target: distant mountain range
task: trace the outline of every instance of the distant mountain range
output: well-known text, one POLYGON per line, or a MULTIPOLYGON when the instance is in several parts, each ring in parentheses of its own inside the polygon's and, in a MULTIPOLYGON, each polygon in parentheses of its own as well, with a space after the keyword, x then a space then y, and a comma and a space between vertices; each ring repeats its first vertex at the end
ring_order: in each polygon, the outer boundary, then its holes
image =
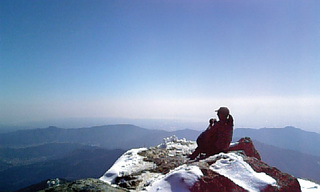
POLYGON ((14 132, 0 134, 0 147, 19 147, 32 146, 50 143, 74 143, 94 146, 98 146, 110 149, 127 149, 131 148, 156 145, 162 142, 164 137, 168 137, 172 135, 176 135, 179 137, 184 137, 187 139, 195 140, 199 132, 197 131, 187 129, 182 131, 175 131, 171 132, 159 130, 151 130, 138 127, 133 125, 122 124, 120 125, 114 125, 100 126, 88 128, 69 129, 65 129, 54 127, 50 127, 42 129, 22 130, 14 132))
MULTIPOLYGON (((48 179, 59 177, 71 180, 90 177, 98 177, 113 164, 113 163, 125 150, 133 148, 155 146, 161 143, 165 137, 173 135, 190 140, 195 140, 201 132, 188 129, 176 131, 151 130, 127 124, 114 125, 98 126, 89 128, 65 129, 54 127, 39 129, 22 130, 0 134, 0 191, 6 190, 11 191, 48 179)), ((312 179, 319 182, 320 168, 320 135, 318 134, 291 127, 276 129, 235 129, 234 134, 235 139, 242 137, 251 137, 262 158, 265 162, 297 177, 302 177, 312 179)))
MULTIPOLYGON (((136 147, 153 146, 162 142, 163 138, 173 135, 191 140, 196 140, 201 131, 187 129, 175 131, 151 130, 128 124, 120 124, 118 125, 113 125, 99 126, 88 128, 67 129, 52 127, 37 129, 20 130, 14 132, 4 133, 0 134, 0 147, 18 147, 35 146, 50 143, 72 143, 95 146, 111 149, 128 149, 136 147)), ((306 131, 292 127, 286 127, 284 128, 265 128, 259 129, 239 128, 234 130, 233 138, 250 137, 254 140, 256 140, 266 144, 285 149, 288 149, 317 156, 320 156, 320 134, 306 131)))
POLYGON ((305 131, 297 128, 291 127, 287 127, 283 128, 273 128, 251 129, 245 129, 243 128, 239 129, 235 129, 234 134, 234 138, 246 137, 250 137, 254 140, 256 140, 266 144, 274 146, 285 149, 288 149, 317 156, 320 156, 320 134, 312 132, 305 131))

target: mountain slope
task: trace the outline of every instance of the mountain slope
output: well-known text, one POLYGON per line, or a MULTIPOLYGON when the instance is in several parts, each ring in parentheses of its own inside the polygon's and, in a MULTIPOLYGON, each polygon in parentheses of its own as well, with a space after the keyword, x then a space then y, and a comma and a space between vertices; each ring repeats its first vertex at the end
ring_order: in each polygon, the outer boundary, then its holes
POLYGON ((0 171, 9 168, 13 166, 17 166, 30 164, 43 161, 61 158, 72 151, 76 149, 82 148, 85 146, 84 145, 72 143, 47 143, 49 144, 45 144, 36 146, 19 148, 3 147, 0 148, 0 167, 0 171), (2 162, 3 166, 1 166, 2 162))
POLYGON ((77 149, 64 157, 60 159, 53 160, 41 162, 23 166, 18 166, 7 169, 0 172, 0 191, 11 191, 19 189, 27 186, 33 184, 37 183, 46 179, 53 178, 64 178, 70 180, 92 177, 98 177, 102 175, 104 171, 110 167, 114 162, 125 150, 108 150, 95 147, 85 147, 87 148, 77 149))

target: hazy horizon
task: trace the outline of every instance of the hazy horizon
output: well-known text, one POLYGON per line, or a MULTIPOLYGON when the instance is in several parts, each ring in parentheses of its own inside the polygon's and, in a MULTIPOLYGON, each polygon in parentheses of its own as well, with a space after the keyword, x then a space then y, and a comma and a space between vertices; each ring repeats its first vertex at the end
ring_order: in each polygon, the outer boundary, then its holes
MULTIPOLYGON (((206 129, 208 125, 208 122, 192 121, 173 119, 137 119, 115 118, 69 118, 65 119, 55 119, 39 121, 29 122, 22 122, 18 124, 0 124, 0 133, 26 129, 35 129, 42 128, 55 127, 67 129, 80 128, 89 128, 98 126, 102 126, 124 124, 128 124, 148 129, 152 129, 170 131, 189 129, 193 130, 202 131, 206 129)), ((235 124, 234 129, 238 129, 247 128, 251 129, 274 128, 281 128, 292 127, 320 134, 320 130, 316 128, 312 129, 312 128, 307 129, 304 127, 299 127, 292 125, 288 125, 280 127, 242 127, 235 124)))
POLYGON ((320 1, 315 0, 305 1, 292 0, 248 1, 231 0, 227 1, 188 0, 140 1, 127 1, 121 0, 99 1, 72 0, 50 1, 32 0, 8 1, 0 0, 0 124, 9 125, 67 119, 138 119, 175 120, 183 122, 199 122, 205 126, 209 118, 216 117, 215 110, 221 106, 228 106, 235 119, 235 127, 244 127, 253 128, 294 126, 306 130, 315 131, 320 129, 320 34, 320 1))

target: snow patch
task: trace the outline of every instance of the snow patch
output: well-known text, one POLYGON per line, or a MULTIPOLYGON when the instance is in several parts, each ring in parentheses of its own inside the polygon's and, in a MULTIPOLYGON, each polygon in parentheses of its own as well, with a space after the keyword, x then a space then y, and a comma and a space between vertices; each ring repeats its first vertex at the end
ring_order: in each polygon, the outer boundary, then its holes
POLYGON ((192 166, 182 165, 173 170, 164 176, 153 182, 147 189, 148 192, 170 192, 174 191, 185 192, 189 192, 191 187, 195 184, 194 183, 198 181, 201 176, 203 176, 203 174, 200 169, 200 168, 196 166, 192 166))
POLYGON ((231 147, 235 146, 239 144, 239 142, 233 142, 235 143, 230 143, 230 146, 228 147, 231 147))
POLYGON ((159 144, 161 145, 156 146, 161 149, 165 149, 169 150, 169 156, 175 156, 177 152, 178 153, 185 154, 190 154, 194 151, 197 146, 196 142, 194 141, 187 141, 184 137, 183 139, 179 139, 174 135, 163 139, 163 143, 159 144))
POLYGON ((319 192, 320 190, 320 185, 310 181, 298 178, 298 181, 301 187, 301 191, 304 192, 319 192))
POLYGON ((117 177, 121 177, 131 175, 135 173, 138 173, 149 168, 151 169, 155 166, 153 163, 144 161, 142 156, 138 155, 139 152, 147 150, 147 148, 141 148, 137 149, 132 149, 123 154, 114 164, 100 179, 101 180, 109 184, 114 184, 115 180, 117 177))
POLYGON ((237 155, 233 153, 221 153, 214 156, 210 157, 216 160, 216 162, 210 166, 210 169, 228 178, 241 187, 250 192, 255 192, 260 191, 269 185, 277 186, 276 180, 265 173, 258 173, 253 170, 250 165, 245 162, 242 157, 237 155))

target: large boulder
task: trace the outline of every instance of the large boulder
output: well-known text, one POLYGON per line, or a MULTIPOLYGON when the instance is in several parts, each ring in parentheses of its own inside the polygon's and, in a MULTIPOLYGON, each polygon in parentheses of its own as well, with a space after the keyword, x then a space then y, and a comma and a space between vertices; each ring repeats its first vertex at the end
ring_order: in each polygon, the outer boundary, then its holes
POLYGON ((250 157, 254 157, 258 159, 259 160, 261 160, 260 154, 258 152, 255 148, 252 141, 250 137, 241 138, 241 139, 235 143, 232 143, 227 151, 242 151, 244 152, 246 156, 250 157))
POLYGON ((281 171, 274 167, 271 167, 265 163, 261 161, 261 158, 258 152, 255 148, 251 138, 247 137, 241 139, 235 143, 231 144, 228 150, 229 152, 234 151, 241 151, 245 154, 243 157, 245 162, 246 162, 257 172, 263 172, 275 179, 276 179, 277 182, 279 187, 277 188, 271 187, 273 186, 269 186, 264 190, 267 191, 282 191, 284 192, 289 191, 293 192, 297 191, 301 191, 299 183, 297 179, 290 175, 286 173, 281 172, 281 171))
POLYGON ((237 185, 232 181, 226 177, 219 174, 209 169, 201 169, 202 173, 203 171, 204 176, 200 178, 198 182, 196 182, 190 190, 192 192, 210 192, 214 191, 225 192, 246 192, 246 190, 237 185))
POLYGON ((257 159, 244 156, 244 161, 248 163, 256 172, 263 172, 270 176, 276 180, 279 187, 275 189, 272 188, 268 186, 268 188, 264 191, 271 191, 288 192, 286 191, 295 192, 300 192, 301 190, 300 184, 296 178, 286 173, 281 172, 281 171, 274 167, 271 167, 265 163, 257 159))
POLYGON ((228 192, 260 191, 263 192, 301 192, 301 189, 298 180, 294 177, 288 174, 282 172, 275 168, 270 166, 254 157, 249 157, 237 152, 231 152, 227 153, 221 153, 207 159, 201 160, 199 165, 203 174, 203 175, 193 186, 189 191, 196 192, 207 192, 211 191, 228 192), (205 161, 208 166, 203 166, 205 161), (218 165, 222 163, 222 166, 218 165))

